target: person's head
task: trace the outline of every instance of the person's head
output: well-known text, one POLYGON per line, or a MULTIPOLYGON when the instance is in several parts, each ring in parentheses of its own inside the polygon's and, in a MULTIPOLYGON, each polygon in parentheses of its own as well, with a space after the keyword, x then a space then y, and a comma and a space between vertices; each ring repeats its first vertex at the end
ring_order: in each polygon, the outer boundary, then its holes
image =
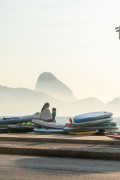
POLYGON ((56 108, 52 108, 52 112, 56 112, 56 108))
POLYGON ((50 104, 48 102, 44 104, 41 111, 43 111, 43 109, 48 108, 49 108, 50 104))
POLYGON ((48 102, 44 104, 44 108, 49 108, 50 104, 48 102))

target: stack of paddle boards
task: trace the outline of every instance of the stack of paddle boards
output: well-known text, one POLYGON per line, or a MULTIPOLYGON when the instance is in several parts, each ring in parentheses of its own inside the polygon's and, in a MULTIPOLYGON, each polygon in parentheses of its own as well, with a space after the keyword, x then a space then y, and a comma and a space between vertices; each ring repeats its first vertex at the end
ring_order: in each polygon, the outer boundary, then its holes
POLYGON ((33 128, 30 128, 30 125, 27 123, 32 123, 32 119, 35 119, 39 117, 35 115, 27 115, 25 116, 21 116, 13 117, 15 116, 11 117, 4 117, 0 118, 0 133, 15 132, 21 132, 25 131, 23 132, 33 131, 34 126, 33 128), (23 123, 27 124, 26 125, 26 127, 25 125, 23 129, 23 123))
POLYGON ((99 111, 101 112, 92 112, 78 115, 74 117, 72 122, 65 125, 67 126, 63 130, 69 134, 88 134, 86 133, 90 134, 91 132, 91 135, 94 131, 97 132, 95 131, 102 132, 106 132, 104 131, 112 132, 118 129, 119 129, 119 128, 115 122, 114 122, 112 117, 113 113, 109 112, 99 111))

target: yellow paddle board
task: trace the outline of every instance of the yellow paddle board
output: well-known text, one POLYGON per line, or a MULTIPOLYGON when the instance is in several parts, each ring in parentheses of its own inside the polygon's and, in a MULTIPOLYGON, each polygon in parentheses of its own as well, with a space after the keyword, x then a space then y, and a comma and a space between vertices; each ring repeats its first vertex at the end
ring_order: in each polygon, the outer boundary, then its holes
POLYGON ((91 135, 97 132, 95 131, 81 131, 77 132, 70 132, 67 134, 74 135, 91 135))

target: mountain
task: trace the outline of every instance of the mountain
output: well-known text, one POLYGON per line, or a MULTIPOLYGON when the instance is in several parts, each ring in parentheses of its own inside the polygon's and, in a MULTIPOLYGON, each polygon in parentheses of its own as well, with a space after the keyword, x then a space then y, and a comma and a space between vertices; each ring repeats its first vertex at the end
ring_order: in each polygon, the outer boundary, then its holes
POLYGON ((112 101, 105 104, 98 99, 93 97, 77 100, 75 99, 71 90, 54 76, 53 74, 49 73, 42 73, 39 77, 36 86, 36 90, 32 90, 24 88, 13 88, 4 86, 0 86, 0 115, 12 115, 10 116, 21 115, 34 114, 36 111, 40 112, 42 107, 44 103, 49 102, 50 104, 50 109, 51 111, 52 107, 56 107, 57 109, 57 117, 58 115, 71 116, 78 115, 84 113, 98 111, 112 111, 114 116, 120 116, 120 98, 116 98, 112 101))
POLYGON ((41 110, 41 108, 45 102, 49 101, 49 102, 57 105, 61 104, 59 101, 52 97, 42 92, 38 92, 33 90, 22 88, 13 88, 2 86, 0 86, 0 111, 1 115, 3 114, 10 115, 27 114, 32 114, 36 112, 41 110))
POLYGON ((65 102, 70 102, 75 100, 75 97, 73 96, 73 92, 64 84, 51 73, 49 72, 45 72, 41 74, 39 75, 41 76, 39 76, 37 81, 35 90, 38 91, 44 92, 45 93, 51 96, 52 96, 57 99, 65 102))
POLYGON ((108 102, 106 106, 108 110, 114 112, 115 116, 120 116, 120 98, 116 97, 118 98, 114 98, 112 101, 108 102))
POLYGON ((98 99, 93 97, 89 97, 91 98, 87 98, 79 100, 76 101, 71 103, 70 106, 70 108, 73 113, 74 114, 78 114, 78 115, 80 114, 89 112, 102 111, 106 110, 105 104, 98 99))
POLYGON ((93 98, 88 98, 71 102, 64 102, 54 98, 54 97, 51 96, 42 92, 28 89, 22 88, 13 88, 2 86, 0 86, 0 111, 1 115, 16 115, 33 114, 38 111, 40 112, 40 111, 42 107, 45 102, 49 102, 50 104, 50 110, 52 107, 56 107, 57 109, 57 115, 63 115, 70 116, 82 113, 94 111, 99 111, 103 110, 105 105, 100 100, 93 98))

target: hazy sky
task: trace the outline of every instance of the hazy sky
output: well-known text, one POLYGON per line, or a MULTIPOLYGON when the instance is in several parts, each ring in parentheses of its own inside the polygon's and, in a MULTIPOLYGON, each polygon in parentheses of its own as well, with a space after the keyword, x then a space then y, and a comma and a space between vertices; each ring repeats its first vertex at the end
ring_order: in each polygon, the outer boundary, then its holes
POLYGON ((39 75, 44 71, 51 72, 59 79, 69 87, 72 89, 76 98, 81 99, 87 97, 96 97, 102 100, 107 101, 111 100, 116 97, 120 97, 120 42, 118 33, 114 31, 116 27, 120 25, 120 0, 0 0, 0 85, 11 87, 23 87, 31 89, 35 89, 35 84, 39 75))

